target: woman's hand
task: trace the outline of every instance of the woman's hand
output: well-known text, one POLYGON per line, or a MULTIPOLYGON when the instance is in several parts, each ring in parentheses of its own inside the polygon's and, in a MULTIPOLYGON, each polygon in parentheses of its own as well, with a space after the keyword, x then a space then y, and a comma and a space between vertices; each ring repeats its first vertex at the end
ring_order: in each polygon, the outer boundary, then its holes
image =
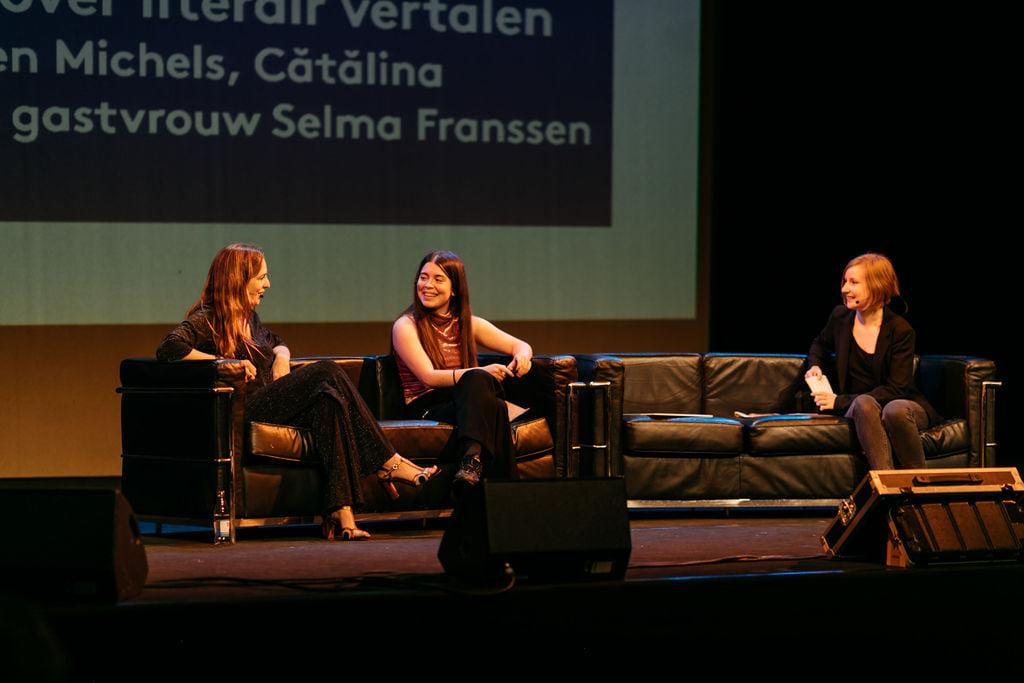
POLYGON ((512 371, 504 365, 500 364, 490 364, 492 365, 484 366, 481 368, 490 374, 500 382, 512 375, 512 371))
POLYGON ((243 359, 240 361, 244 369, 246 382, 254 381, 257 377, 257 373, 256 369, 254 365, 250 360, 243 359))
POLYGON ((474 336, 477 344, 492 350, 511 355, 514 359, 505 368, 509 376, 523 377, 528 373, 532 365, 532 349, 529 344, 512 336, 498 328, 488 321, 477 316, 473 316, 473 324, 474 336))
POLYGON ((818 407, 819 411, 833 410, 836 398, 836 394, 832 393, 814 393, 813 395, 815 402, 818 407))
POLYGON ((805 374, 806 379, 822 377, 822 372, 819 366, 815 365, 810 368, 805 374))
POLYGON ((272 376, 275 381, 289 374, 290 372, 290 358, 281 355, 277 355, 272 366, 272 376))
POLYGON ((517 377, 524 377, 529 371, 532 366, 532 354, 528 352, 522 352, 515 354, 512 362, 506 367, 510 374, 517 377))

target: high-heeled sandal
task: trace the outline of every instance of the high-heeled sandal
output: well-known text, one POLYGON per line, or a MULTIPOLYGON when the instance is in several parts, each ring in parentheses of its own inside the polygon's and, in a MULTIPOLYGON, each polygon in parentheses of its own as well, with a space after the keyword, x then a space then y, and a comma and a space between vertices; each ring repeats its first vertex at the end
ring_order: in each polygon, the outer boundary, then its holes
POLYGON ((331 541, 338 539, 343 541, 360 540, 365 540, 371 537, 369 533, 357 527, 355 523, 354 512, 350 506, 345 506, 324 515, 322 522, 322 534, 325 539, 331 541))
POLYGON ((377 474, 378 479, 383 487, 393 500, 399 498, 399 493, 393 481, 400 481, 413 486, 423 485, 439 471, 437 466, 426 468, 420 468, 410 461, 399 455, 396 464, 389 466, 384 466, 378 469, 377 474))

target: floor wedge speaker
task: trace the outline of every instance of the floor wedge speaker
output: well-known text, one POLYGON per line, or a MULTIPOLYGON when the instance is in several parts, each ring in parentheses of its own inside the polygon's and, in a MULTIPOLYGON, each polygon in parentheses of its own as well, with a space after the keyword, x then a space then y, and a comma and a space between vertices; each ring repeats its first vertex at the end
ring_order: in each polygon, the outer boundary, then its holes
POLYGON ((120 492, 112 489, 51 490, 43 489, 2 489, 0 493, 0 534, 4 548, 0 556, 0 578, 11 591, 49 601, 76 600, 114 602, 134 597, 141 592, 148 573, 145 551, 132 509, 120 492))
POLYGON ((573 480, 486 481, 462 497, 454 512, 439 548, 438 556, 447 574, 468 582, 486 584, 502 583, 513 571, 516 578, 528 578, 532 581, 567 581, 621 579, 628 565, 631 546, 624 480, 620 478, 573 480))
POLYGON ((829 556, 835 558, 861 557, 884 561, 889 566, 931 565, 976 562, 1020 561, 1024 558, 1024 485, 1016 468, 962 468, 958 469, 878 470, 870 471, 849 498, 840 504, 837 517, 830 524, 822 538, 823 547, 829 556))

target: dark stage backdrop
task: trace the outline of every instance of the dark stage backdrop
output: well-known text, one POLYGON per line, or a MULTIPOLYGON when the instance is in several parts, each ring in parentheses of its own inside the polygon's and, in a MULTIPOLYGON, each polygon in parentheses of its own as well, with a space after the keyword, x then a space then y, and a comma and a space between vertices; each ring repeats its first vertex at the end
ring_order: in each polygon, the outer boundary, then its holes
POLYGON ((1020 403, 1015 386, 1020 369, 1012 278, 1020 274, 1010 236, 1019 228, 1019 208, 1009 206, 1018 182, 1008 140, 1019 125, 1011 119, 1008 99, 1012 82, 1010 21, 983 10, 931 6, 855 8, 809 4, 720 3, 718 14, 718 64, 711 278, 711 349, 804 353, 839 299, 839 281, 845 262, 859 253, 878 250, 894 259, 921 353, 977 355, 994 359, 1006 385, 999 397, 1000 463, 1021 465, 1020 442, 1012 425, 1020 403))

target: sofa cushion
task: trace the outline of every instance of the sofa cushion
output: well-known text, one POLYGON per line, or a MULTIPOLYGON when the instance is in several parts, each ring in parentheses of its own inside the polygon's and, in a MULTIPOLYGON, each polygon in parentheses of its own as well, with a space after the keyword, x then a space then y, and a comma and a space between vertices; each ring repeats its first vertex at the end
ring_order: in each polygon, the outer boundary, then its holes
POLYGON ((319 504, 323 496, 321 471, 319 467, 290 465, 285 467, 256 465, 243 467, 242 476, 244 480, 244 510, 235 512, 237 516, 252 517, 274 517, 290 515, 302 515, 319 514, 319 504))
POLYGON ((827 454, 781 455, 774 457, 764 457, 753 455, 746 455, 738 457, 742 494, 744 498, 759 499, 834 499, 847 497, 867 471, 866 462, 862 456, 838 452, 827 454))
POLYGON ((669 453, 693 456, 733 456, 743 451, 744 441, 742 422, 736 420, 721 418, 686 417, 658 417, 643 415, 632 415, 623 417, 623 452, 633 454, 651 453, 661 455, 669 453))
POLYGON ((289 426, 254 421, 249 423, 246 436, 248 443, 248 454, 247 463, 263 462, 268 464, 297 463, 312 446, 312 438, 307 430, 289 426))
MULTIPOLYGON (((860 447, 852 422, 843 417, 827 415, 792 414, 758 418, 747 421, 747 449, 750 454, 763 456, 801 454, 860 453, 860 447)), ((938 458, 969 451, 968 427, 965 420, 958 419, 944 422, 921 433, 926 458, 938 458)))
POLYGON ((797 411, 797 393, 807 390, 803 378, 805 357, 800 355, 746 355, 708 354, 704 357, 705 401, 702 412, 721 417, 732 417, 735 411, 750 413, 792 413, 797 411))
POLYGON ((385 435, 399 454, 424 466, 439 460, 450 460, 456 456, 445 453, 445 447, 454 429, 450 424, 428 420, 382 420, 380 425, 385 435))
POLYGON ((547 422, 544 417, 536 417, 536 418, 513 422, 511 426, 514 453, 517 459, 527 460, 550 454, 553 450, 553 439, 547 422))
POLYGON ((531 419, 525 419, 511 423, 517 474, 522 479, 556 478, 553 438, 546 419, 542 417, 531 419))
POLYGON ((921 433, 926 458, 941 458, 949 455, 968 452, 970 448, 969 429, 966 419, 953 419, 930 428, 921 433))
POLYGON ((623 354, 617 357, 622 361, 624 375, 623 398, 623 413, 701 413, 701 357, 697 354, 657 355, 623 354))
POLYGON ((764 456, 798 454, 855 453, 860 450, 852 424, 849 420, 839 416, 807 414, 791 414, 752 419, 747 422, 748 453, 764 456))
POLYGON ((668 457, 653 455, 636 456, 625 454, 622 459, 628 498, 636 500, 656 500, 735 499, 740 497, 740 460, 736 457, 710 458, 706 457, 687 457, 674 454, 668 457))
MULTIPOLYGON (((387 420, 379 422, 385 435, 398 452, 408 458, 424 465, 438 461, 453 461, 458 459, 458 453, 446 453, 446 447, 454 429, 450 424, 428 420, 387 420)), ((514 451, 518 459, 528 460, 551 454, 553 450, 553 440, 546 419, 541 417, 514 422, 511 426, 514 451)))

